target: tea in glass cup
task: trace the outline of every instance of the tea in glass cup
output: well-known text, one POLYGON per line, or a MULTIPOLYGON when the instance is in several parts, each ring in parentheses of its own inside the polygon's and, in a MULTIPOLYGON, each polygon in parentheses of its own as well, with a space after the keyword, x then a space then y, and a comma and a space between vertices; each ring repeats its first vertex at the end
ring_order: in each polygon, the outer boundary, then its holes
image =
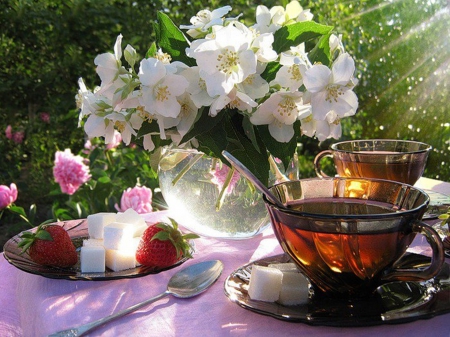
POLYGON ((413 141, 385 139, 379 139, 375 140, 360 140, 340 142, 331 145, 330 150, 326 150, 319 153, 315 158, 314 163, 316 174, 320 177, 324 177, 328 176, 321 169, 321 160, 325 157, 332 157, 334 162, 337 173, 340 177, 349 177, 372 178, 384 179, 396 181, 414 185, 422 175, 426 165, 427 158, 432 147, 424 143, 413 141))
POLYGON ((317 294, 323 293, 327 295, 351 297, 363 297, 370 296, 376 288, 386 281, 416 281, 430 279, 438 273, 444 261, 444 254, 441 239, 432 228, 420 220, 429 202, 428 194, 407 184, 386 180, 355 178, 337 178, 307 179, 285 182, 274 186, 269 189, 286 206, 281 208, 264 198, 277 239, 284 250, 310 280, 317 294), (424 235, 432 248, 433 255, 431 265, 426 270, 396 269, 395 264, 405 253, 417 233, 424 235))

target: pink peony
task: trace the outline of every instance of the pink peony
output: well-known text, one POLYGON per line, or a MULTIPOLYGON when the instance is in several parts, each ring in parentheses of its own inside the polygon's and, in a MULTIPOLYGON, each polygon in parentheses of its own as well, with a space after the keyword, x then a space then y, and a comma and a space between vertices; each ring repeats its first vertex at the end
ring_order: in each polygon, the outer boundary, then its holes
POLYGON ((41 120, 45 123, 50 123, 50 114, 47 112, 41 112, 39 116, 41 120))
POLYGON ((131 208, 140 214, 152 212, 153 208, 152 207, 152 190, 144 186, 140 187, 141 186, 137 186, 133 188, 129 188, 123 192, 121 199, 121 208, 116 203, 115 208, 120 212, 124 212, 128 209, 131 208))
POLYGON ((55 164, 53 170, 53 174, 56 182, 60 185, 62 192, 71 195, 75 193, 81 185, 89 181, 91 177, 88 166, 84 164, 84 158, 80 156, 76 156, 72 154, 70 149, 67 149, 63 152, 58 150, 55 154, 55 164))
POLYGON ((23 142, 24 136, 24 131, 18 131, 14 133, 13 132, 12 139, 16 144, 21 144, 23 142))
MULTIPOLYGON (((212 171, 213 177, 211 180, 214 184, 216 184, 219 189, 220 190, 221 190, 225 182, 228 173, 230 169, 229 167, 223 164, 217 163, 215 168, 216 169, 212 171)), ((235 171, 227 188, 226 193, 228 194, 232 193, 233 190, 240 177, 239 172, 235 171)))
POLYGON ((0 185, 0 210, 5 208, 7 207, 16 201, 18 193, 16 185, 12 182, 9 187, 5 185, 0 185))
POLYGON ((7 138, 11 140, 13 136, 12 133, 12 129, 11 125, 8 125, 6 129, 5 128, 5 132, 6 138, 7 138))

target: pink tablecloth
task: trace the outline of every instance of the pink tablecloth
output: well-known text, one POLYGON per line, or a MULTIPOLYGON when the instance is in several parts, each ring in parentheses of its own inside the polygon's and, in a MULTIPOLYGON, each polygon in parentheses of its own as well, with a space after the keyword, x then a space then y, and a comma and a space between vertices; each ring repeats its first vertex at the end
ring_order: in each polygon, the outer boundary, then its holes
MULTIPOLYGON (((223 286, 226 277, 235 269, 251 261, 281 253, 281 249, 270 228, 265 233, 256 238, 242 241, 220 240, 201 238, 196 241, 196 254, 193 260, 186 262, 183 266, 204 260, 219 259, 224 263, 224 272, 216 284, 206 292, 194 298, 186 300, 168 297, 93 331, 90 336, 270 336, 331 336, 450 336, 450 314, 441 315, 428 319, 422 319, 409 323, 349 328, 314 326, 302 323, 291 323, 258 314, 244 309, 228 300, 224 293, 223 286)), ((111 281, 70 281, 49 279, 20 271, 6 261, 3 255, 0 255, 0 336, 44 336, 63 329, 89 322, 126 308, 131 305, 163 292, 169 279, 178 269, 136 279, 126 279, 111 281)), ((426 188, 430 187, 442 193, 450 194, 450 184, 427 179, 422 181, 422 187, 426 188)), ((418 237, 415 242, 417 251, 425 244, 422 237, 418 237)))

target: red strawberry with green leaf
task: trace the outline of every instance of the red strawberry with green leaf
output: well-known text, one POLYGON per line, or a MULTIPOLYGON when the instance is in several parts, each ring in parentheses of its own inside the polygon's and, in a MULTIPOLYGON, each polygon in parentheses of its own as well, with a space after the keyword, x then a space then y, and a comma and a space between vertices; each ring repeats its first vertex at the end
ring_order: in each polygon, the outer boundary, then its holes
POLYGON ((183 235, 178 229, 177 223, 172 219, 170 219, 172 225, 161 222, 151 225, 144 231, 136 252, 136 260, 141 264, 145 266, 160 268, 163 268, 171 266, 183 258, 192 258, 191 252, 192 250, 189 240, 197 238, 200 236, 191 233, 183 235))
POLYGON ((35 233, 29 232, 24 232, 21 236, 21 240, 18 245, 22 250, 23 253, 27 251, 31 259, 35 262, 42 265, 58 267, 69 267, 75 265, 78 260, 76 249, 67 232, 64 228, 58 225, 49 225, 43 222, 37 229, 35 233))

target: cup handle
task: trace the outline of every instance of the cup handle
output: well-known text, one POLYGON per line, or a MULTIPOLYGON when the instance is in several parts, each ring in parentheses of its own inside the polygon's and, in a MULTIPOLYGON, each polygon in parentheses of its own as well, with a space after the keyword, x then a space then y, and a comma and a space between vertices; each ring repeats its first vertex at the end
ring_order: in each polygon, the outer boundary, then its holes
POLYGON ((431 279, 439 273, 444 262, 445 258, 443 244, 438 234, 433 228, 421 221, 418 221, 413 224, 413 231, 425 236, 432 249, 432 254, 430 266, 425 269, 390 269, 382 276, 382 280, 389 281, 423 281, 431 279))
POLYGON ((325 178, 330 177, 322 171, 320 161, 325 157, 333 158, 333 154, 331 150, 325 150, 317 154, 317 155, 314 160, 314 165, 315 171, 318 177, 321 178, 325 178))

